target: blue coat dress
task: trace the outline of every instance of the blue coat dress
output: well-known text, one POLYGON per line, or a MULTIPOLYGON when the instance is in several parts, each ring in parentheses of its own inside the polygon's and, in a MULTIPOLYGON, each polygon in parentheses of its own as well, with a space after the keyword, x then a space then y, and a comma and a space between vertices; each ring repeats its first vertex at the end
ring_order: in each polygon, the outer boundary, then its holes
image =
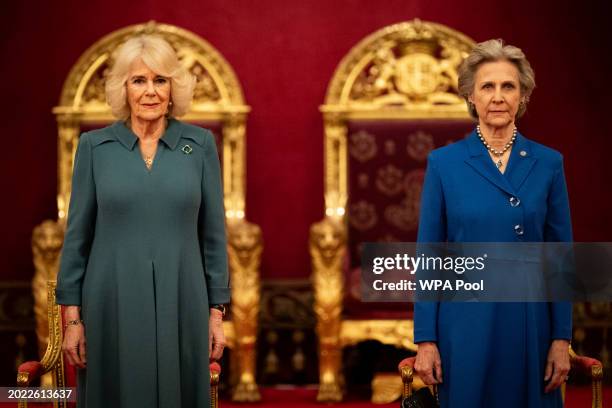
POLYGON ((121 122, 83 134, 80 138, 75 159, 70 207, 56 293, 57 304, 80 305, 87 342, 87 368, 78 371, 78 408, 138 407, 157 408, 209 408, 208 332, 209 304, 228 303, 230 299, 226 250, 225 224, 219 160, 213 135, 209 131, 171 119, 158 145, 152 169, 148 171, 139 152, 137 136, 121 122))
MULTIPOLYGON (((431 151, 423 188, 418 238, 419 242, 520 242, 571 241, 572 233, 568 198, 561 154, 518 134, 505 173, 499 172, 474 130, 465 140, 431 151)), ((562 406, 560 390, 544 394, 544 374, 549 347, 553 339, 571 339, 571 303, 526 303, 422 302, 415 304, 415 343, 432 341, 437 343, 442 359, 443 383, 438 387, 441 406, 455 408, 537 408, 562 406)))

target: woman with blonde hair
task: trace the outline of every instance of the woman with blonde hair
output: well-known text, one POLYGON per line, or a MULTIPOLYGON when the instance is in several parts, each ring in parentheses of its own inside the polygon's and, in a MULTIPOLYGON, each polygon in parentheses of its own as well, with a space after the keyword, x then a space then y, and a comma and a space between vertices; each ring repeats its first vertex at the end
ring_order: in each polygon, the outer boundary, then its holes
POLYGON ((75 159, 69 212, 56 293, 57 304, 65 305, 66 326, 63 347, 67 360, 79 368, 77 406, 82 407, 209 407, 209 359, 220 359, 225 342, 222 320, 229 294, 223 200, 219 160, 213 135, 205 129, 183 123, 174 118, 188 112, 196 79, 182 67, 173 48, 161 38, 146 35, 130 39, 118 49, 113 66, 106 83, 107 100, 119 120, 108 127, 84 133, 80 138, 75 159))
MULTIPOLYGON (((459 90, 478 126, 466 139, 430 152, 423 190, 418 238, 422 242, 518 242, 572 241, 572 232, 568 198, 561 153, 528 139, 517 131, 516 121, 525 111, 535 83, 533 71, 522 50, 491 39, 477 45, 459 68, 459 90)), ((418 347, 415 369, 426 384, 438 384, 440 406, 444 408, 557 408, 562 406, 560 388, 570 368, 569 347, 572 332, 571 303, 549 303, 417 302, 414 313, 414 340, 418 347)))

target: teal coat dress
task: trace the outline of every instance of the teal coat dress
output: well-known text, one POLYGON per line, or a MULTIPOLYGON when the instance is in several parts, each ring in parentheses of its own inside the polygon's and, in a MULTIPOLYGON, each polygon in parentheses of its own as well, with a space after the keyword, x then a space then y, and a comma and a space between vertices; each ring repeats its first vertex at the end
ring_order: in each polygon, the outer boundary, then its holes
POLYGON ((214 138, 209 131, 171 119, 158 146, 152 169, 147 170, 138 147, 138 137, 121 122, 83 134, 80 139, 74 163, 72 194, 56 292, 57 304, 80 305, 87 341, 87 368, 78 372, 78 407, 145 407, 150 408, 209 407, 208 332, 209 304, 229 303, 230 297, 227 262, 223 199, 219 161, 214 138))

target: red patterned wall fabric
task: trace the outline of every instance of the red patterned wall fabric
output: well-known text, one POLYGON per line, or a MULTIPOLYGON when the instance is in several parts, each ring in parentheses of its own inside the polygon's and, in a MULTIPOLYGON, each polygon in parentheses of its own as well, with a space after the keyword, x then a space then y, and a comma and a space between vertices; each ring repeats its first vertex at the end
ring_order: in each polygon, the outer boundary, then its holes
POLYGON ((349 315, 375 317, 390 317, 398 312, 403 316, 410 311, 406 303, 401 303, 402 292, 397 292, 395 302, 379 303, 360 303, 360 252, 364 242, 416 242, 421 192, 429 151, 461 139, 472 131, 474 124, 469 120, 416 120, 396 122, 359 122, 350 124, 348 134, 349 198, 347 203, 350 259, 348 263, 345 313, 349 315))

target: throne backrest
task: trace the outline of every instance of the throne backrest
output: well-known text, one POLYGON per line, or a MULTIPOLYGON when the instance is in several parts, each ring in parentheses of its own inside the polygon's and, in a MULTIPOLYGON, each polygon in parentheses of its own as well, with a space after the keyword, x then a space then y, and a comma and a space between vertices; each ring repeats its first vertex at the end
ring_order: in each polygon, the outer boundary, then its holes
POLYGON ((359 271, 361 249, 364 242, 408 242, 416 240, 422 184, 428 155, 431 150, 459 140, 474 127, 465 103, 458 93, 458 67, 474 45, 474 41, 455 31, 439 24, 414 20, 383 28, 367 37, 354 47, 340 63, 328 88, 325 105, 321 107, 325 123, 325 197, 326 215, 344 217, 347 240, 346 285, 345 314, 360 313, 367 310, 371 313, 378 309, 407 309, 405 304, 361 304, 359 271))

